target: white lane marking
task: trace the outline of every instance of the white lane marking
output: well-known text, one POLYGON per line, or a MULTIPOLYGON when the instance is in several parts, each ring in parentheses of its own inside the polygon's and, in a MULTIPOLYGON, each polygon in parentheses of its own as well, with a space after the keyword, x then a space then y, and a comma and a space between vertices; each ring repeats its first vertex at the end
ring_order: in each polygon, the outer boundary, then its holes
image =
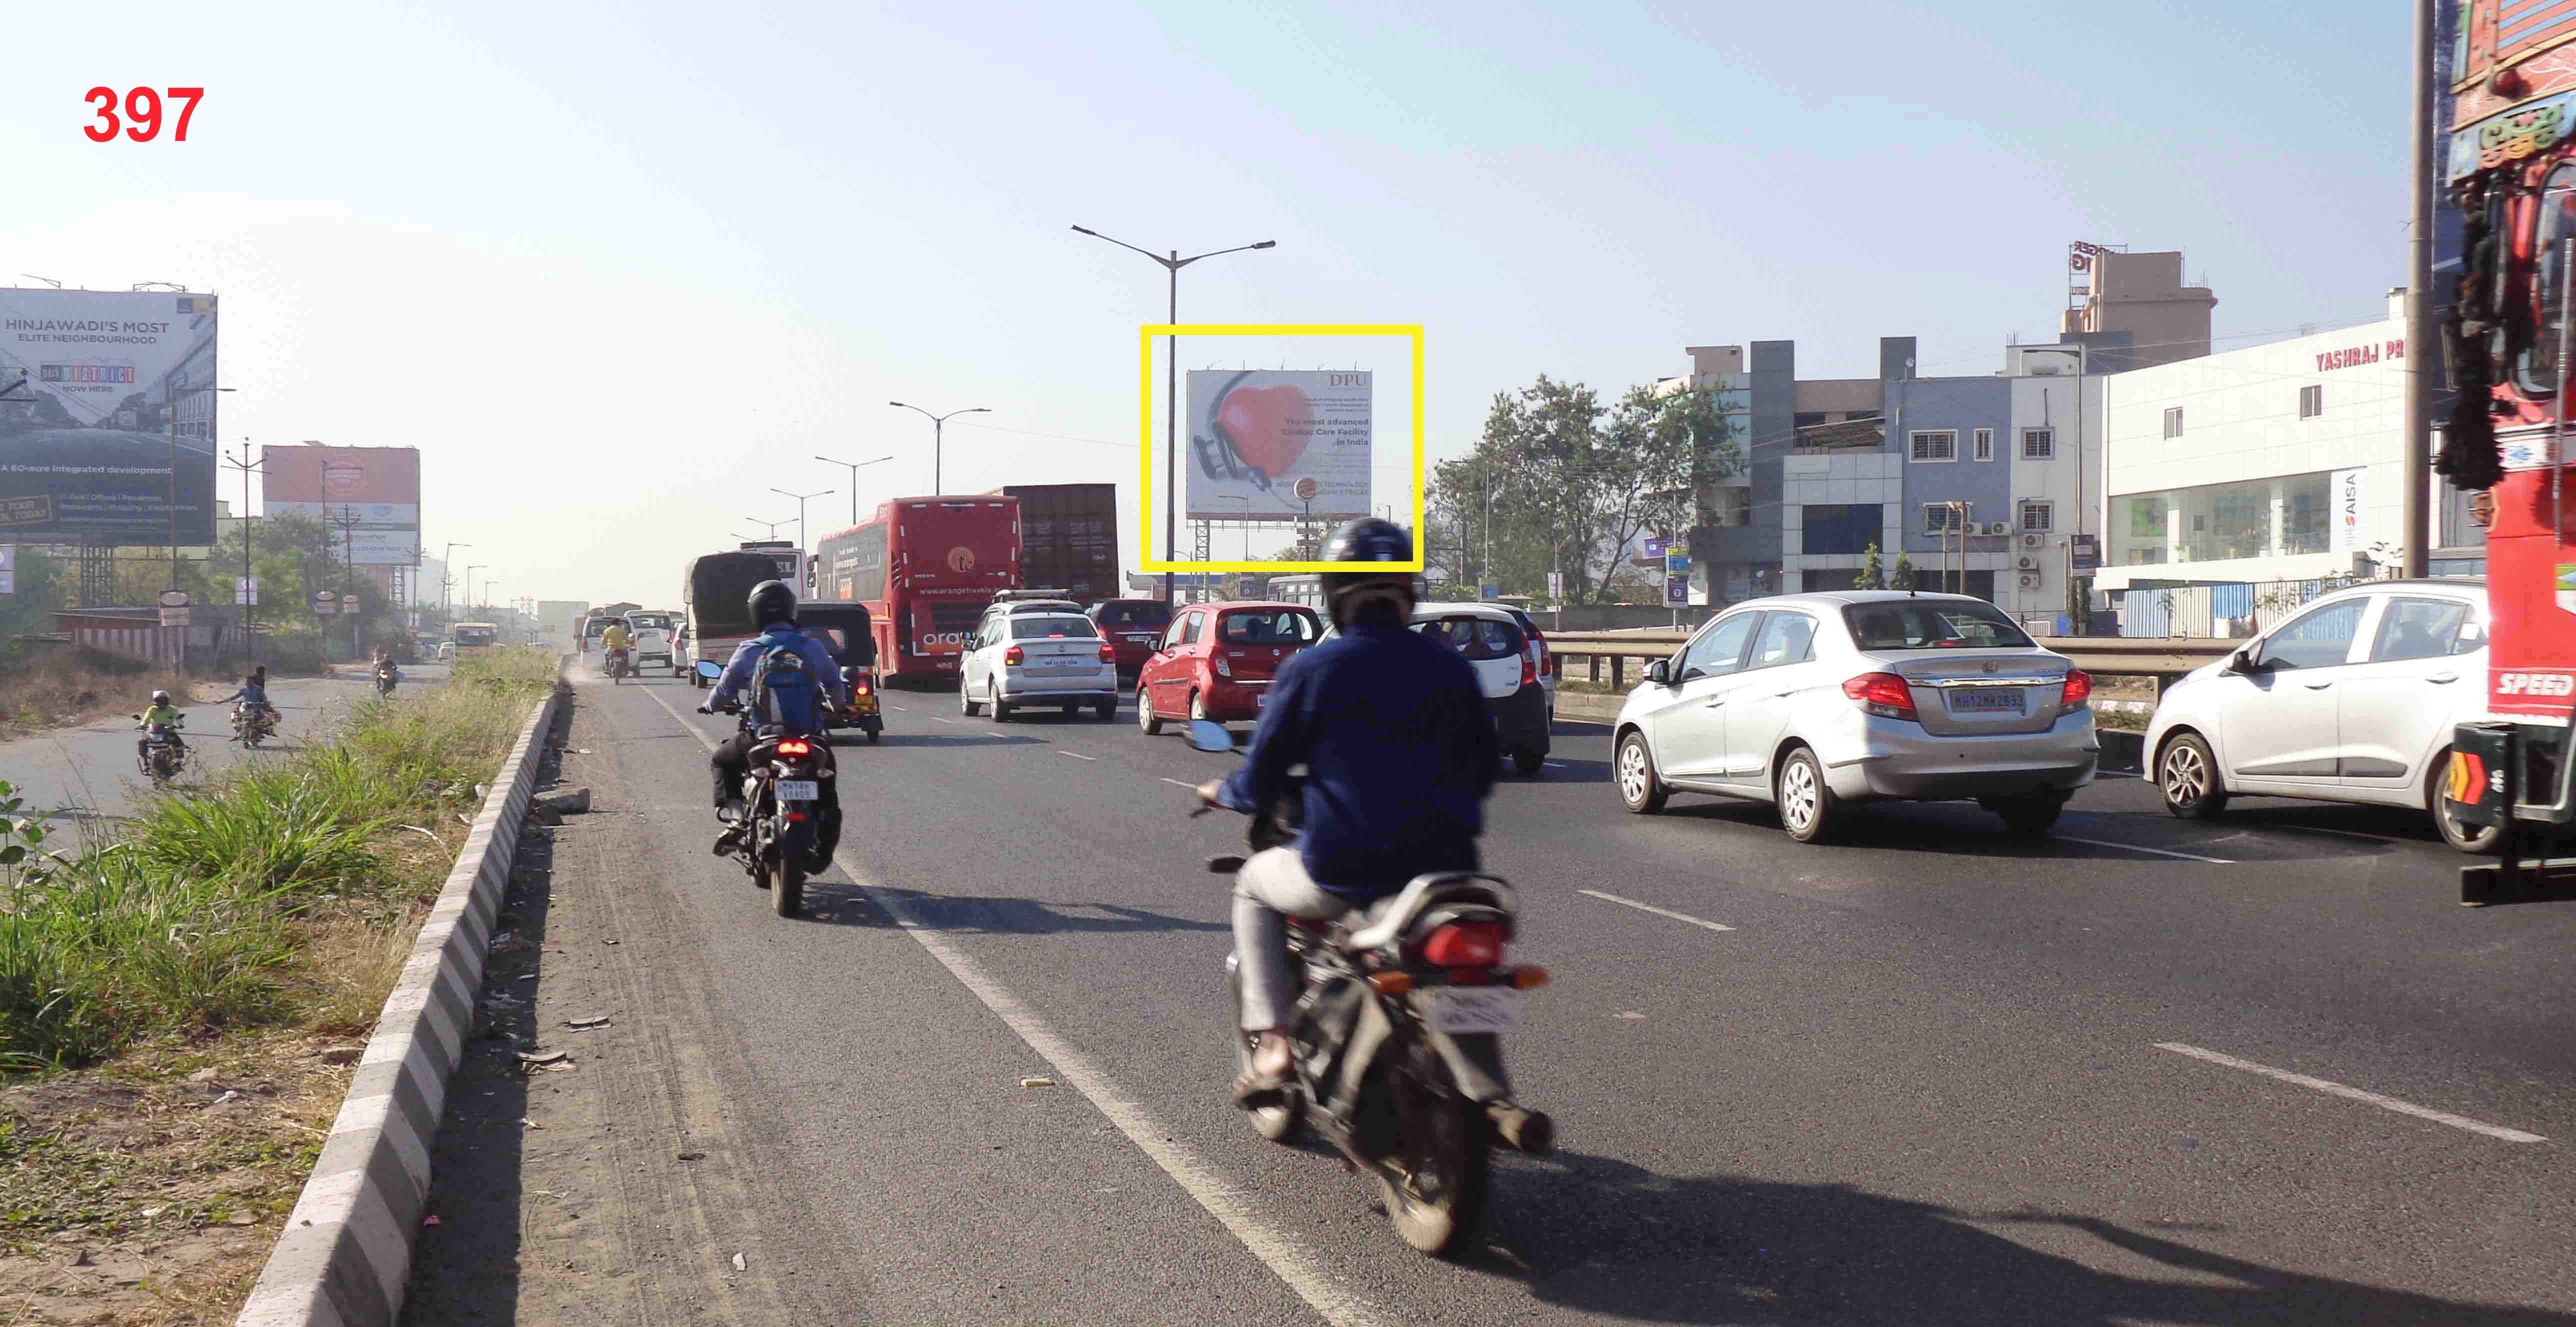
POLYGON ((1552 760, 1548 760, 1543 762, 1546 767, 1563 769, 1569 767, 1565 762, 1552 760))
POLYGON ((1055 754, 1088 761, 1096 761, 1098 757, 1078 753, 1065 750, 1058 749, 1055 754))
POLYGON ((910 707, 894 706, 889 704, 885 707, 900 712, 910 712, 910 707))
POLYGON ((2334 1082, 2288 1071, 2182 1043, 2154 1043, 2156 1048, 2376 1106, 2393 1112, 2435 1122, 2507 1142, 2536 1143, 2547 1141, 2545 1136, 2489 1124, 2334 1082))
POLYGON ((1194 790, 1200 785, 1194 784, 1179 780, 1163 777, 1160 781, 1179 787, 1194 790))
MULTIPOLYGON (((962 950, 871 881, 847 850, 834 859, 870 902, 891 917, 991 1011, 1183 1189, 1334 1327, 1373 1327, 1390 1322, 1365 1300, 1338 1285, 1306 1246, 1269 1223, 1242 1189, 1233 1185, 1147 1109, 962 950)), ((653 697, 711 751, 717 745, 657 694, 653 697)))
POLYGON ((2063 841, 2213 864, 2238 864, 2232 859, 2227 859, 2111 841, 2098 840, 2059 834, 2049 836, 2063 841))
POLYGON ((954 720, 940 716, 930 716, 933 721, 945 724, 954 722, 954 720))
POLYGON ((1577 890, 1578 893, 1612 902, 1650 913, 1719 932, 1731 932, 1736 928, 1613 894, 1586 888, 1577 890))

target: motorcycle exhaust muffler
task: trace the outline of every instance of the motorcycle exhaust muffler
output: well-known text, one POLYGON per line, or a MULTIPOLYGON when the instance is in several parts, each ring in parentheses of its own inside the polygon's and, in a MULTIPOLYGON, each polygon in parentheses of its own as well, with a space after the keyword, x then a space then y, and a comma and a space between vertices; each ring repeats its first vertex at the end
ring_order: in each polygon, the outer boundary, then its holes
POLYGON ((1546 1113, 1525 1108, 1509 1102, 1495 1102, 1485 1105, 1487 1117, 1500 1141, 1513 1149, 1529 1155, 1545 1155, 1553 1149, 1553 1122, 1546 1113))

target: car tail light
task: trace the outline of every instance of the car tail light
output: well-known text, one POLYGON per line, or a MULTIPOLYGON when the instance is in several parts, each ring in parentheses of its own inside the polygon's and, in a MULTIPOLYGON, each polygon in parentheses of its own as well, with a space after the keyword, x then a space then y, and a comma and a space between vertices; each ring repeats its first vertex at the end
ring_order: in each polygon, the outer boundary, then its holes
POLYGON ((1220 652, 1213 656, 1213 669, 1217 676, 1229 678, 1233 676, 1227 657, 1224 653, 1220 652))
POLYGON ((1500 961, 1504 946, 1504 929, 1500 924, 1491 922, 1451 922, 1435 928, 1422 944, 1420 952, 1423 961, 1432 965, 1450 968, 1490 967, 1500 961))
POLYGON ((2088 704, 2093 687, 2090 675, 2082 670, 2071 668, 2065 676, 2061 701, 2061 709, 2071 709, 2088 704))
POLYGON ((795 738, 787 738, 779 741, 776 749, 779 755, 804 757, 811 755, 811 745, 807 740, 795 738))
POLYGON ((1525 688, 1539 683, 1539 664, 1537 656, 1537 647, 1533 647, 1523 653, 1520 685, 1525 688))
POLYGON ((1025 660, 1025 653, 1021 647, 1014 645, 1007 648, 1005 652, 1004 661, 1008 666, 1017 666, 1023 664, 1025 660))
POLYGON ((1114 645, 1105 642, 1099 647, 1098 655, 1100 662, 1115 662, 1116 652, 1114 645))
POLYGON ((1885 672, 1873 672, 1849 678, 1841 685, 1844 692, 1866 712, 1879 717, 1918 720, 1909 683, 1900 676, 1885 672))

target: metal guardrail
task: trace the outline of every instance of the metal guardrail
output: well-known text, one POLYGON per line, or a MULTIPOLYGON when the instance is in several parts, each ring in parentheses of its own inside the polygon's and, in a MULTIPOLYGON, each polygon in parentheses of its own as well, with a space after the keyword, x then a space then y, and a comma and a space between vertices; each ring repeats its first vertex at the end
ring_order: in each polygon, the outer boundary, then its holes
MULTIPOLYGON (((2038 646, 2069 656, 2077 667, 2094 674, 2177 677, 2222 658, 2245 642, 2227 639, 2092 637, 2036 637, 2038 646)), ((1551 650, 1567 659, 1589 658, 1589 680, 1623 688, 1627 683, 1626 660, 1670 657, 1690 636, 1664 629, 1633 631, 1548 633, 1545 641, 1551 650), (1609 660, 1608 678, 1603 678, 1602 660, 1609 660)))

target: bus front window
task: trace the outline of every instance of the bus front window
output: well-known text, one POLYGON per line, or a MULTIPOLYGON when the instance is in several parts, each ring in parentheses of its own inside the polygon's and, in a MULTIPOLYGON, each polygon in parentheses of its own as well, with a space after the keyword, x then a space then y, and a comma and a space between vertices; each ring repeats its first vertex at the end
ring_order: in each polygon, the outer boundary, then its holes
POLYGON ((2557 372, 2569 274, 2565 269, 2567 242, 2576 235, 2576 162, 2553 168, 2541 194, 2533 256, 2536 290, 2533 340, 2520 357, 2516 382, 2527 395, 2546 396, 2557 390, 2557 372))

